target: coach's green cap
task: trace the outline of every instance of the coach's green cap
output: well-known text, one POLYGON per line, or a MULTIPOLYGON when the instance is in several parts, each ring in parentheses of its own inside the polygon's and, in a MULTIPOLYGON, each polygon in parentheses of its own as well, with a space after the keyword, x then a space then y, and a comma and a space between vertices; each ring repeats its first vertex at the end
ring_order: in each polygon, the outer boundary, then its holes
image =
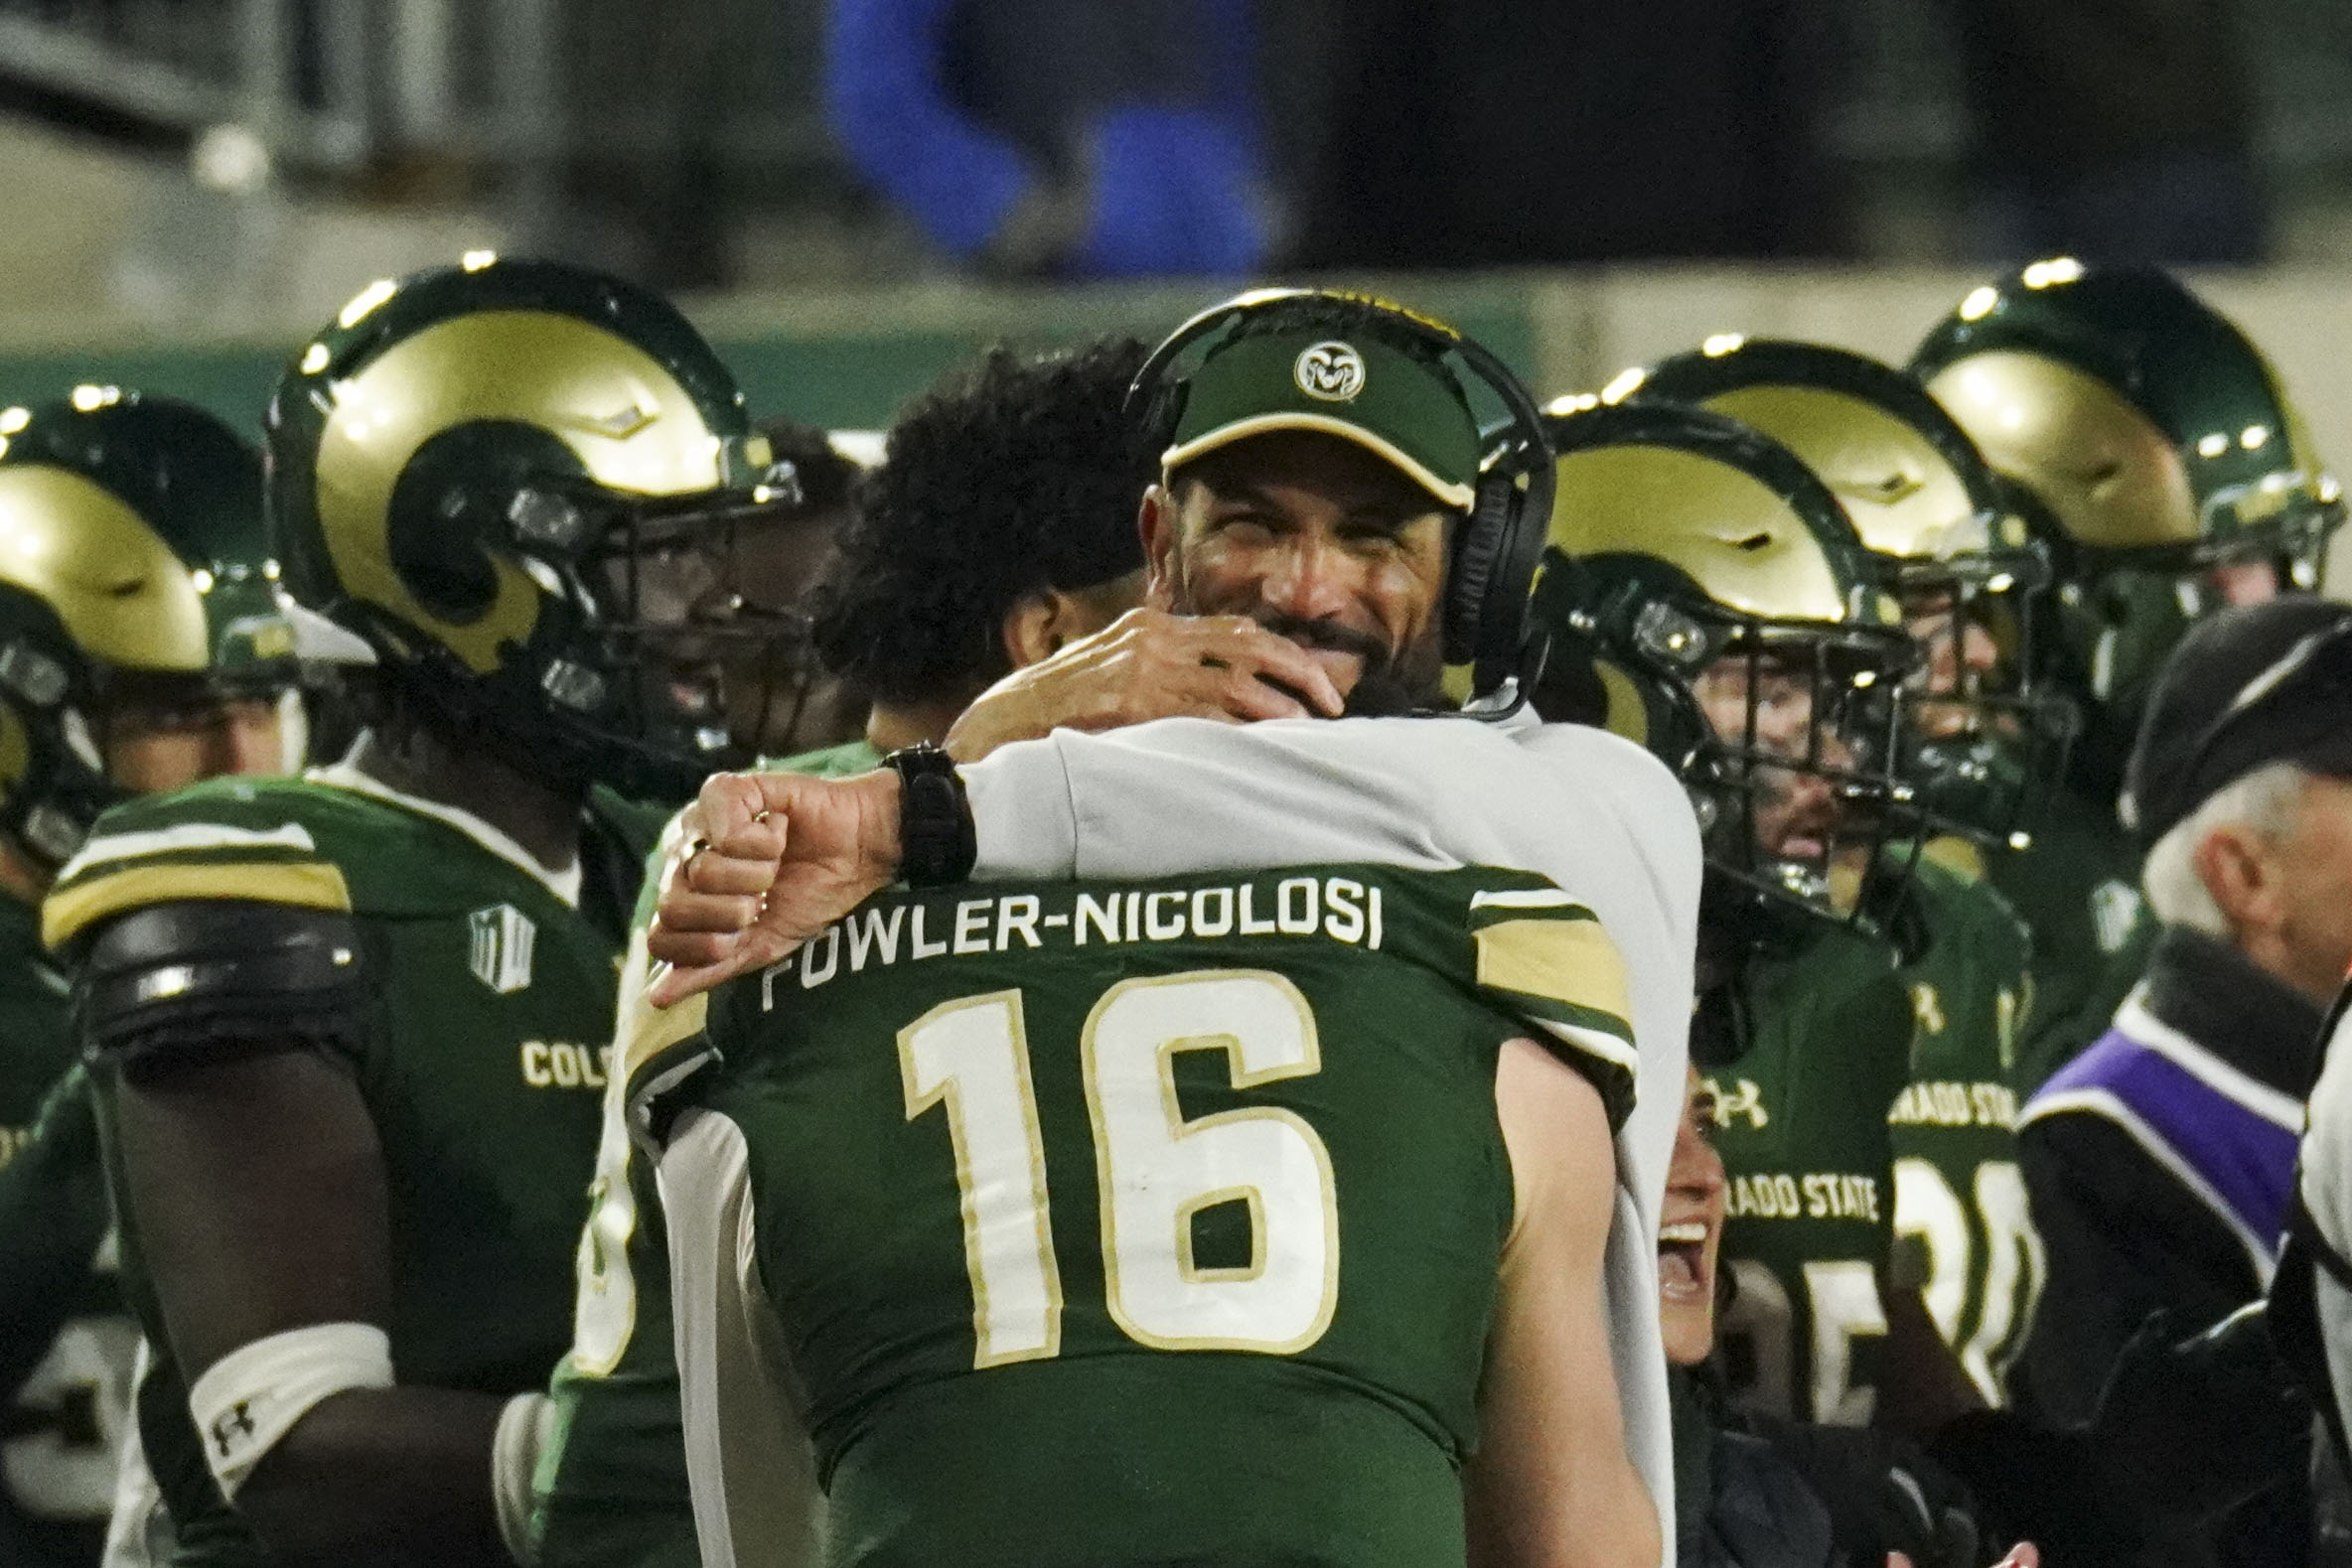
POLYGON ((1311 329, 1244 335, 1215 350, 1191 375, 1171 447, 1162 455, 1163 468, 1170 471, 1218 449, 1254 436, 1283 431, 1317 431, 1352 442, 1387 459, 1449 508, 1466 511, 1473 501, 1482 449, 1478 428, 1461 388, 1441 366, 1421 360, 1370 336, 1311 329))

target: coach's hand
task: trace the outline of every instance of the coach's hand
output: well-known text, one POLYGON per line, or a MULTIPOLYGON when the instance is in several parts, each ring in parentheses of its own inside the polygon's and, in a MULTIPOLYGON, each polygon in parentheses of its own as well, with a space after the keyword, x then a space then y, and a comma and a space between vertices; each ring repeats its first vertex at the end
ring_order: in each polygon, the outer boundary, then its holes
POLYGON ((1234 722, 1340 715, 1345 700, 1322 665, 1298 644, 1241 616, 1189 617, 1136 608, 1092 637, 1073 641, 1049 657, 1009 674, 973 701, 944 739, 945 749, 959 763, 967 765, 1012 742, 1043 737, 1055 729, 1105 730, 1172 716, 1195 716, 1234 722))
POLYGON ((648 933, 648 954, 664 965, 646 993, 655 1006, 664 1007, 780 960, 896 878, 899 862, 899 776, 889 769, 832 782, 786 774, 719 774, 710 779, 681 816, 675 843, 662 867, 658 908, 648 933))

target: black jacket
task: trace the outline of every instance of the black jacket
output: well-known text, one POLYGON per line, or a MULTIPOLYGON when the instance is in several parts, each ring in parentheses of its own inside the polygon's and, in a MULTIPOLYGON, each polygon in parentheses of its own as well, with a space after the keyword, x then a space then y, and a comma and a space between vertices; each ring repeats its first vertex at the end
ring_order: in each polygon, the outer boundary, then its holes
MULTIPOLYGON (((2158 938, 2142 982, 2119 1011, 2113 1028, 2033 1095, 2020 1120, 2020 1160, 2050 1271, 2016 1379, 2021 1401, 2047 1419, 2071 1426, 2089 1419, 2125 1346, 2159 1312, 2185 1335, 2260 1299, 2278 1259, 2292 1188, 2296 1141, 2322 1016, 2318 1007, 2218 940, 2176 927, 2158 938)), ((2285 1561, 2300 1554, 2304 1489, 2285 1484, 2218 1525, 2219 1556, 2183 1542, 2179 1562, 2285 1561)))

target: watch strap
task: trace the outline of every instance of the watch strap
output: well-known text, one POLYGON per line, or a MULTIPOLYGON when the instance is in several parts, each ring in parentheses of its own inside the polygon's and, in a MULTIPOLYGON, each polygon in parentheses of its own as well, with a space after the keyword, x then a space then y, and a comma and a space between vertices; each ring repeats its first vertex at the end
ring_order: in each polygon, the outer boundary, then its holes
POLYGON ((883 764, 899 773, 902 783, 900 810, 901 880, 916 889, 957 885, 968 878, 977 858, 976 829, 965 788, 952 757, 937 745, 927 742, 889 753, 883 764))

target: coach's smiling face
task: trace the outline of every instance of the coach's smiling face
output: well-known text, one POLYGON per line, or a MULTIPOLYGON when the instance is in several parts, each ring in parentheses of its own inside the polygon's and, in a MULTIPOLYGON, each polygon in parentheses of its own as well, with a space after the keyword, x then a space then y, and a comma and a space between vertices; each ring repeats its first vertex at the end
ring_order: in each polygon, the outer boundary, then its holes
POLYGON ((1310 650, 1343 695, 1369 674, 1385 676, 1416 701, 1434 695, 1441 666, 1440 620, 1448 522, 1456 515, 1396 467, 1351 441, 1311 431, 1283 431, 1251 437, 1202 456, 1147 494, 1142 514, 1149 605, 1183 615, 1244 615, 1310 650))

